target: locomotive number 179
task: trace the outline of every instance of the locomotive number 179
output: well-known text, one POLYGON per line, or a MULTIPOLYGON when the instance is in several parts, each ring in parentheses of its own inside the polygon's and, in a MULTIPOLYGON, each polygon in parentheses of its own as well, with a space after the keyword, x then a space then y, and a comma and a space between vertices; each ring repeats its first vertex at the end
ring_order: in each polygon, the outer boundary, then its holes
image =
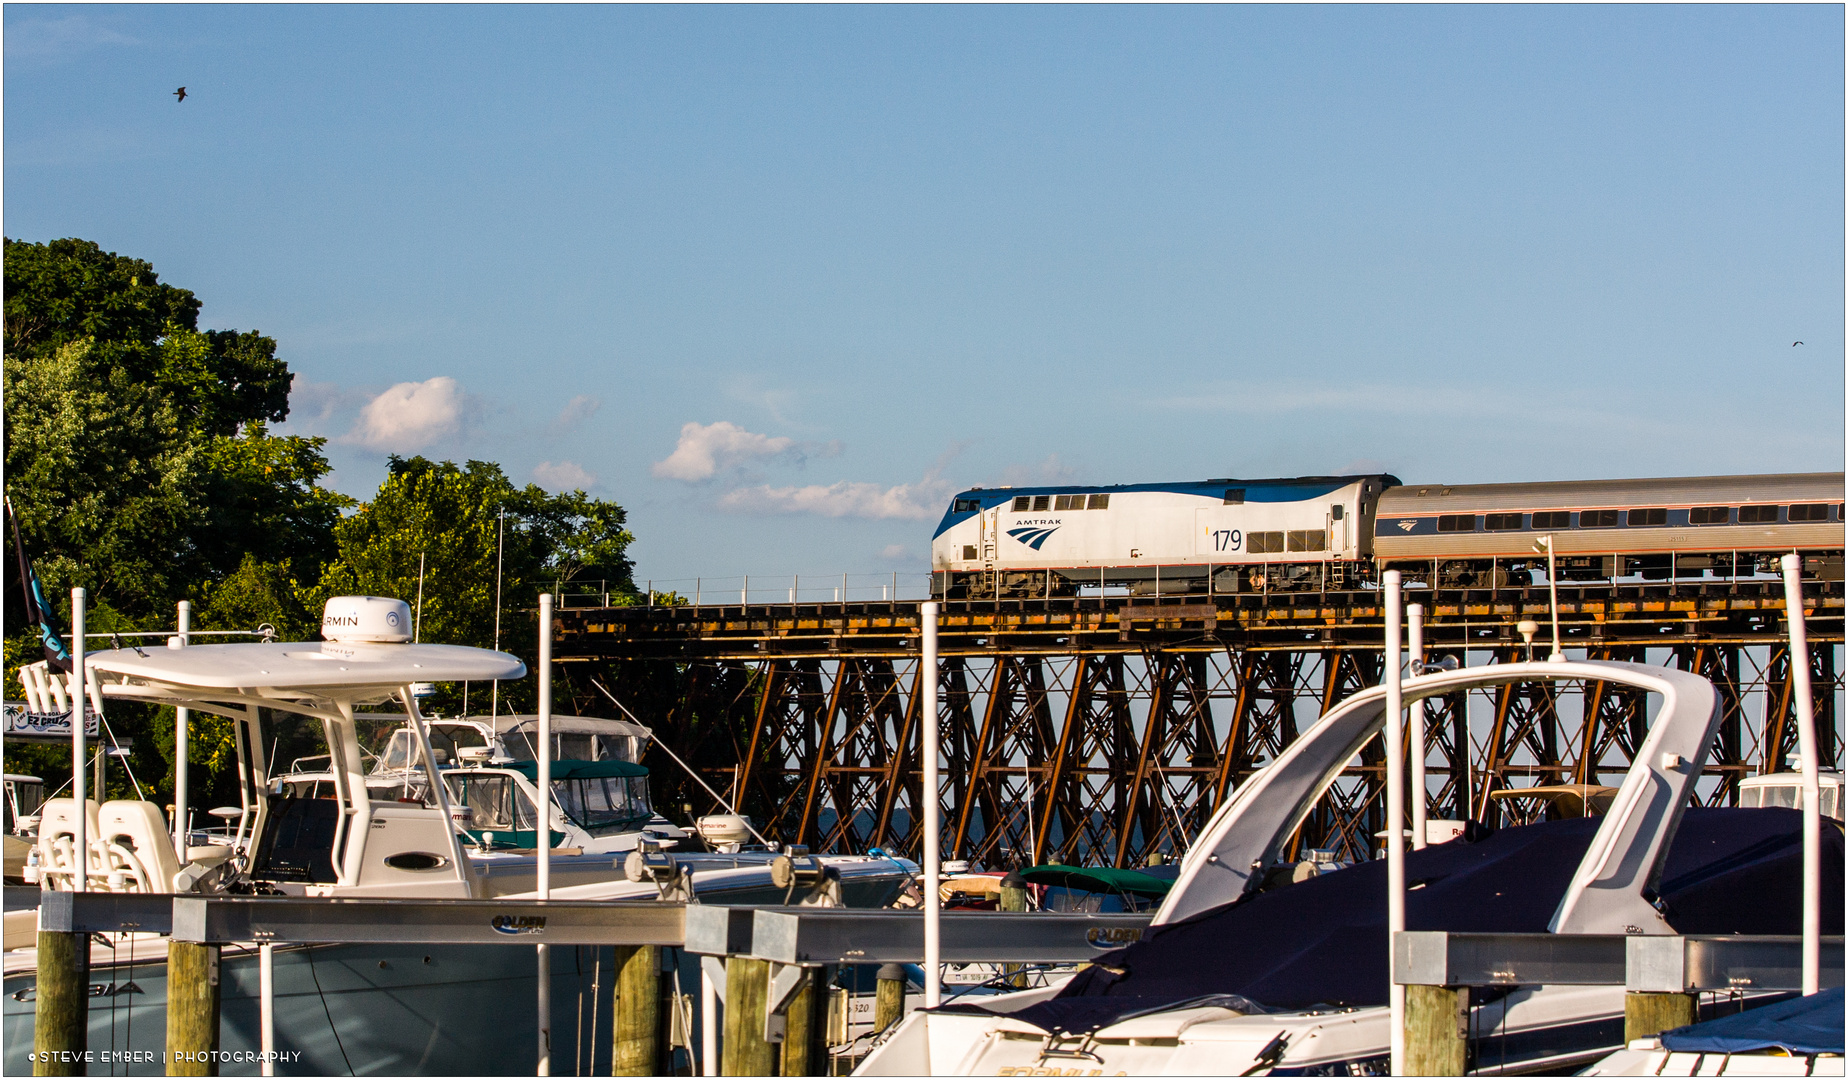
POLYGON ((1239 551, 1242 543, 1242 534, 1240 530, 1212 530, 1215 552, 1239 551))

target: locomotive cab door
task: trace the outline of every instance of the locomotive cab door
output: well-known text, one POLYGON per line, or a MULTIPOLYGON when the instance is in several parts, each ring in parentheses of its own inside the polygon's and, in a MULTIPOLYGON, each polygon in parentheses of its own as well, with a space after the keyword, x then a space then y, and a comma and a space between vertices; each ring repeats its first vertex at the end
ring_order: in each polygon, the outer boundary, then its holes
POLYGON ((1000 505, 980 513, 980 550, 985 569, 993 569, 997 557, 998 545, 1000 505))
POLYGON ((1343 559, 1349 556, 1347 539, 1348 525, 1346 508, 1343 504, 1335 503, 1331 507, 1326 519, 1327 534, 1330 542, 1329 549, 1334 559, 1343 559))

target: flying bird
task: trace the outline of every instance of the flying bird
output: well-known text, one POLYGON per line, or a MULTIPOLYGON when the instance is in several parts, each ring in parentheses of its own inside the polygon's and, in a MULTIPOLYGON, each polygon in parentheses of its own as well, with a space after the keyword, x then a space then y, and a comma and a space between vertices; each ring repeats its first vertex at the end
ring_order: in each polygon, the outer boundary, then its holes
POLYGON ((1800 346, 1805 343, 1801 341, 1794 341, 1792 347, 1800 346))
POLYGON ((186 87, 182 86, 173 92, 177 99, 176 103, 184 101, 187 95, 186 87))

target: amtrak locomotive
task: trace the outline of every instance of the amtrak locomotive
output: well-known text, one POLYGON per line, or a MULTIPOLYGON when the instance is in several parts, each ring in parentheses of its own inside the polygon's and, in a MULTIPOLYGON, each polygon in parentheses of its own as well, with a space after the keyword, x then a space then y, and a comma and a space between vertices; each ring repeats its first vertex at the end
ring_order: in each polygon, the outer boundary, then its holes
POLYGON ((1039 597, 1125 589, 1136 596, 1346 589, 1361 586, 1389 567, 1433 587, 1518 587, 1544 580, 1546 557, 1537 540, 1550 536, 1561 581, 1735 578, 1775 572, 1780 553, 1804 552, 1807 574, 1837 581, 1842 577, 1844 476, 1840 473, 1485 485, 1406 485, 1388 474, 1110 486, 971 489, 955 496, 932 541, 933 593, 946 598, 1039 597))

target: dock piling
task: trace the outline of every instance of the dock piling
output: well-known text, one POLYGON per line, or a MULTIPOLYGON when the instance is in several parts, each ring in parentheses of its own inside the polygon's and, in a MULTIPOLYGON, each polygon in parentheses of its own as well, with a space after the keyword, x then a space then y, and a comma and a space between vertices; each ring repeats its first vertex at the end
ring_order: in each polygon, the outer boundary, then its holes
POLYGON ((827 992, 824 966, 802 968, 801 984, 786 1008, 786 1032, 782 1048, 781 1076, 827 1076, 828 1064, 826 1018, 827 992))
POLYGON ((662 1060, 660 950, 654 946, 619 946, 615 948, 616 983, 612 1074, 618 1076, 644 1076, 663 1075, 666 1071, 662 1060))
POLYGON ((880 966, 877 972, 874 1025, 875 1032, 883 1032, 903 1017, 907 978, 904 965, 895 963, 888 963, 880 966))
POLYGON ((83 1054, 87 1048, 89 951, 87 934, 44 930, 38 931, 37 982, 34 1028, 34 1076, 65 1076, 86 1075, 83 1054))
POLYGON ((169 1075, 198 1076, 217 1076, 218 1070, 214 1052, 219 1049, 220 989, 220 945, 176 940, 169 943, 166 1048, 166 1067, 169 1075))
POLYGON ((1468 988, 1427 985, 1406 985, 1405 1022, 1406 1069, 1408 1075, 1441 1076, 1465 1076, 1469 1017, 1468 988))
POLYGON ((723 1017, 722 1076, 767 1076, 772 1074, 776 1064, 775 1048, 765 1037, 766 1010, 769 988, 770 961, 739 956, 727 956, 725 963, 725 1002, 723 1017))
POLYGON ((1690 1024, 1697 1020, 1694 996, 1686 993, 1628 991, 1625 995, 1624 1034, 1626 1044, 1632 1040, 1650 1038, 1664 1031, 1690 1024))

